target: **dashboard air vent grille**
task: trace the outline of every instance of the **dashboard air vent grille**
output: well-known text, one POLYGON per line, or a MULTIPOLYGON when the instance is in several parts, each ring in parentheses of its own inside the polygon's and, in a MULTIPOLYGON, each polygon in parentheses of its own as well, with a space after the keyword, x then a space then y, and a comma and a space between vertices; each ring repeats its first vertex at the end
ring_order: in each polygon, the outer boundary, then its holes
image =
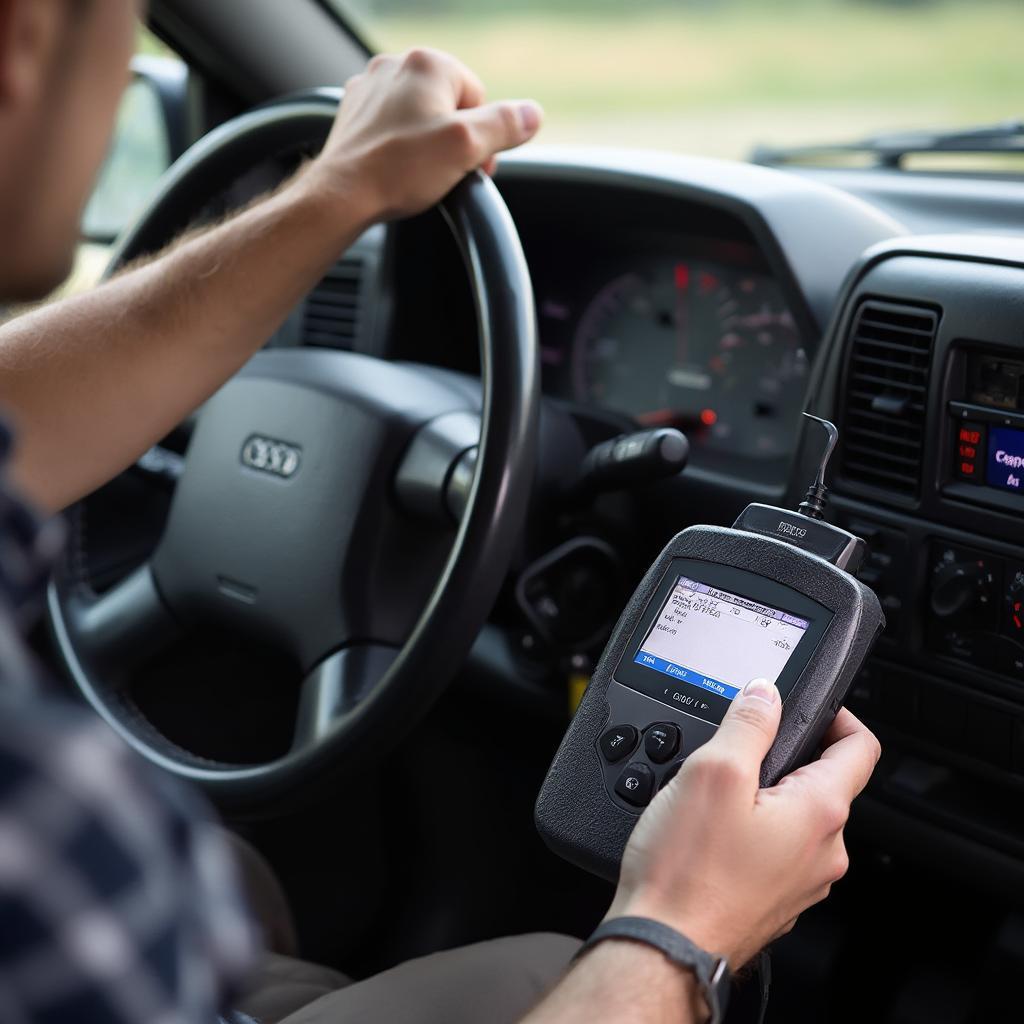
POLYGON ((333 266, 307 298, 303 312, 302 331, 303 341, 306 345, 351 350, 359 331, 360 323, 364 261, 360 256, 347 256, 333 266))
POLYGON ((851 330, 847 366, 844 427, 842 435, 842 469, 844 478, 912 497, 919 492, 925 436, 925 421, 932 350, 938 323, 938 312, 927 307, 868 300, 857 309, 851 330))

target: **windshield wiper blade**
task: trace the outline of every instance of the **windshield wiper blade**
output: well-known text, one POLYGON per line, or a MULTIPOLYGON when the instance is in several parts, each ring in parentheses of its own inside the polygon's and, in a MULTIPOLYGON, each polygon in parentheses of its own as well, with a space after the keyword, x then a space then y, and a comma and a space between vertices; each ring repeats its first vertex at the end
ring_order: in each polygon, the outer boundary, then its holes
POLYGON ((841 161, 843 156, 867 156, 874 166, 899 169, 906 156, 927 153, 964 153, 969 154, 1024 153, 1024 120, 1010 120, 990 125, 947 131, 911 131, 881 134, 850 142, 787 147, 757 146, 751 155, 751 162, 768 166, 841 161))

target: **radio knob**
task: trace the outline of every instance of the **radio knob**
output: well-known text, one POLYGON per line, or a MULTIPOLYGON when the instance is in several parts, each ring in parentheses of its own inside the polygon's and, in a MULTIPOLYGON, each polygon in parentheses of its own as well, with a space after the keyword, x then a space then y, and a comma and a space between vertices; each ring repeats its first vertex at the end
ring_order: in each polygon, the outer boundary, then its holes
POLYGON ((933 574, 931 597, 931 608, 935 615, 943 619, 960 615, 973 609, 978 605, 991 606, 991 573, 982 562, 943 562, 936 567, 933 574))

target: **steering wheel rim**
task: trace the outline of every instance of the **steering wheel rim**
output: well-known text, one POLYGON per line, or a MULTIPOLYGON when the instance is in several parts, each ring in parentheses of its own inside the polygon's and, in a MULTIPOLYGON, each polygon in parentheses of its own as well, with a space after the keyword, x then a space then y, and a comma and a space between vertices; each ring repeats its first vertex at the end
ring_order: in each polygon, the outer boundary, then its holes
MULTIPOLYGON (((300 713, 316 725, 309 738, 272 762, 238 765, 213 762, 181 749, 165 737, 115 688, 104 682, 104 659, 95 642, 116 625, 112 616, 120 610, 133 610, 129 642, 167 625, 155 610, 166 603, 153 579, 134 573, 104 606, 76 574, 73 551, 62 562, 48 588, 48 614, 57 650, 73 683, 96 712, 150 762, 205 789, 220 805, 258 812, 319 789, 372 748, 378 754, 418 722, 445 688, 482 626, 496 598, 524 520, 535 465, 539 406, 539 376, 535 319, 529 274, 512 218, 490 179, 475 171, 438 204, 461 252, 470 283, 477 319, 481 365, 482 405, 478 460, 466 504, 443 569, 404 644, 391 661, 371 651, 358 669, 380 679, 355 702, 338 688, 337 665, 326 664, 308 702, 304 691, 300 713)), ((183 228, 182 211, 196 202, 189 195, 201 181, 204 192, 216 191, 270 149, 279 150, 291 142, 323 142, 333 120, 340 94, 321 92, 282 101, 238 117, 201 140, 170 170, 159 193, 114 254, 111 268, 157 248, 183 228)))

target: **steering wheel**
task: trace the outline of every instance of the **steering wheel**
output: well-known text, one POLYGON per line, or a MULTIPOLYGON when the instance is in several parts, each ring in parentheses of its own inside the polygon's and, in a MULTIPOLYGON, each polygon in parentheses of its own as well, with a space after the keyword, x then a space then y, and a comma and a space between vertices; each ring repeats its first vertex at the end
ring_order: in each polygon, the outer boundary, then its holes
MULTIPOLYGON (((463 257, 476 309, 483 387, 435 370, 336 350, 276 349, 260 352, 198 411, 162 535, 150 559, 102 594, 87 579, 74 542, 50 582, 48 609, 59 655, 84 698, 125 740, 151 762, 204 788, 222 805, 259 811, 315 789, 372 752, 376 756, 406 733, 432 705, 465 657, 497 596, 524 520, 537 451, 538 367, 531 282, 513 221, 491 180, 473 172, 439 204, 463 257), (227 627, 272 643, 300 665, 303 676, 291 749, 258 765, 223 763, 184 749, 163 735, 131 699, 127 680, 137 667, 177 643, 197 624, 227 627)), ((321 92, 278 102, 236 118, 201 140, 170 170, 156 198, 114 253, 111 269, 163 246, 197 214, 197 197, 213 196, 267 156, 323 145, 336 112, 339 94, 321 92)), ((180 699, 189 700, 189 679, 183 678, 180 699)))

